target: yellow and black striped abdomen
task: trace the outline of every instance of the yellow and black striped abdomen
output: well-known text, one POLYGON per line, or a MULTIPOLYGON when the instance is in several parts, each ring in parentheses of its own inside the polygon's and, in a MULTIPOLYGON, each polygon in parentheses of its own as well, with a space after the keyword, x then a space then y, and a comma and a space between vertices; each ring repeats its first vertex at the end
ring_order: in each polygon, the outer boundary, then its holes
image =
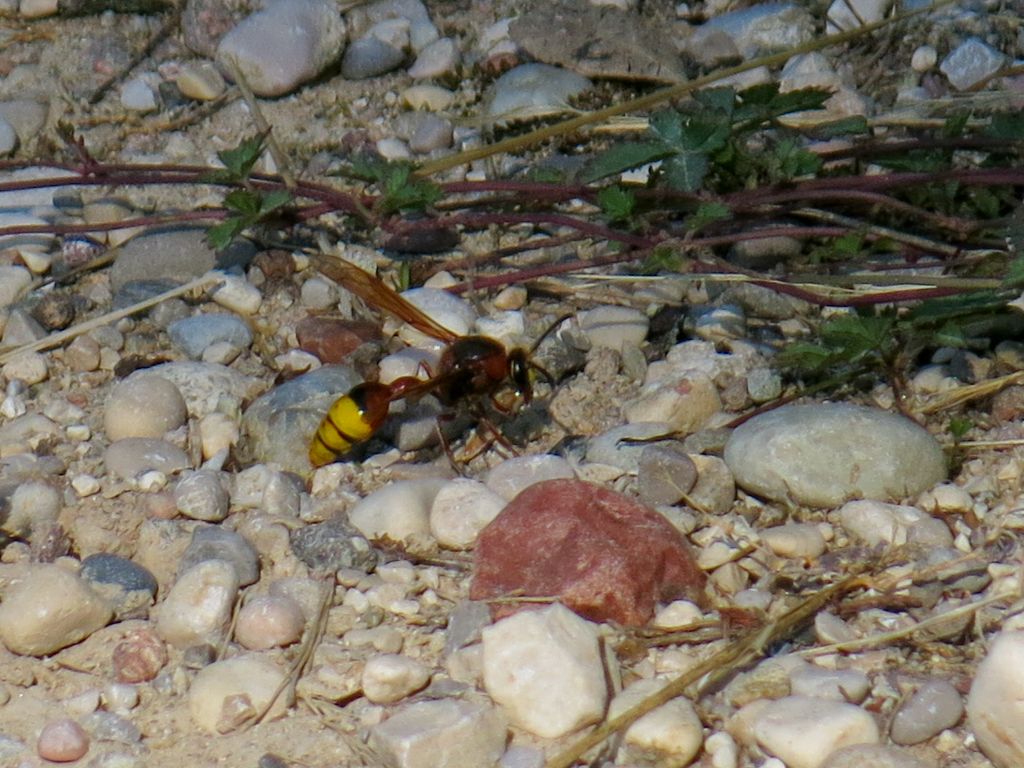
POLYGON ((333 403, 317 429, 309 448, 309 460, 314 467, 321 467, 334 461, 349 452, 356 444, 368 440, 380 427, 387 416, 391 397, 391 388, 378 383, 368 382, 356 386, 350 392, 333 403))

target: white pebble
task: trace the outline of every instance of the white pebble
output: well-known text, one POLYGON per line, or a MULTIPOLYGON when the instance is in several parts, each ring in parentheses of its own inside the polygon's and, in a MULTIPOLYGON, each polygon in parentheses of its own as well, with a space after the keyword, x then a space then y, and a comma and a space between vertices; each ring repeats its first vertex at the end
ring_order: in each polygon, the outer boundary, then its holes
POLYGON ((212 294, 213 300, 218 304, 242 316, 249 316, 255 314, 260 308, 262 301, 262 294, 259 289, 244 278, 230 275, 220 276, 223 282, 212 294))
POLYGON ((761 538, 773 553, 781 557, 814 559, 823 554, 826 548, 826 542, 818 526, 813 524, 805 523, 790 523, 768 529, 761 532, 761 538))
POLYGON ((238 574, 231 564, 223 560, 207 560, 197 564, 181 575, 168 593, 164 601, 153 609, 157 633, 167 642, 179 648, 184 648, 202 643, 215 643, 221 640, 230 622, 232 610, 239 586, 238 574))
POLYGON ((152 87, 141 77, 136 77, 124 83, 121 89, 120 98, 121 104, 126 110, 143 113, 155 111, 158 107, 157 97, 152 87))
POLYGON ((644 341, 649 329, 649 320, 645 314, 633 308, 614 305, 603 305, 581 313, 579 317, 580 328, 592 345, 599 347, 609 347, 620 351, 627 346, 638 346, 644 341))
POLYGON ((426 110, 434 112, 440 112, 448 108, 454 100, 454 94, 450 91, 439 86, 427 84, 417 84, 402 91, 401 98, 404 105, 413 110, 426 110))
POLYGON ((704 616, 700 608, 690 601, 682 600, 677 600, 658 610, 653 620, 652 625, 657 628, 667 630, 677 629, 691 625, 700 620, 704 616))
POLYGON ((0 637, 7 649, 16 654, 38 656, 47 655, 82 640, 107 624, 113 614, 111 606, 85 582, 72 573, 57 565, 33 565, 21 580, 15 581, 5 590, 0 608, 0 637))
POLYGON ((240 429, 237 420, 223 413, 213 412, 203 417, 199 423, 199 431, 202 454, 205 461, 222 451, 228 452, 238 441, 240 437, 240 429))
POLYGON ((73 477, 70 483, 72 488, 81 499, 98 493, 101 487, 99 480, 94 475, 84 474, 78 474, 73 477))
POLYGON ((104 408, 104 425, 108 438, 112 441, 135 437, 158 438, 184 424, 187 417, 186 403, 178 387, 163 377, 151 373, 131 376, 115 385, 107 399, 104 408))
MULTIPOLYGON (((634 751, 628 747, 634 747, 648 762, 656 754, 659 764, 687 765, 699 751, 703 741, 703 726, 692 705, 687 699, 679 697, 657 708, 640 718, 627 729, 624 736, 628 755, 634 751)), ((608 719, 615 718, 662 688, 668 681, 657 679, 645 679, 634 682, 617 695, 609 704, 608 719)), ((640 762, 640 755, 634 755, 634 759, 640 762)))
POLYGON ((430 541, 430 508, 436 496, 448 481, 434 478, 394 482, 374 492, 356 504, 348 515, 353 526, 369 539, 387 538, 397 541, 430 541))
POLYGON ((912 69, 918 73, 924 73, 932 69, 935 65, 937 61, 937 51, 933 46, 927 45, 922 45, 916 49, 912 55, 911 64, 912 69))
POLYGON ((1024 630, 1005 630, 996 635, 975 674, 966 705, 968 724, 984 754, 999 768, 1015 768, 1021 765, 1021 757, 1024 753, 1024 710, 1012 703, 1019 700, 1019 693, 1024 687, 1024 630))
POLYGON ((337 293, 335 287, 330 283, 317 276, 304 281, 300 290, 300 301, 302 305, 311 309, 322 310, 331 308, 337 301, 337 293))
POLYGON ((305 625, 305 619, 302 609, 298 603, 290 597, 269 595, 256 597, 246 602, 239 611, 235 627, 235 639, 244 647, 250 650, 260 650, 291 645, 300 639, 305 625))
POLYGON ((369 744, 386 764, 402 768, 476 768, 495 765, 504 751, 507 738, 507 727, 504 718, 497 708, 473 702, 448 698, 436 701, 425 701, 408 705, 371 730, 369 744))
POLYGON ((682 436, 694 433, 707 425, 708 421, 722 410, 723 405, 717 389, 710 378, 700 373, 694 373, 672 382, 657 382, 646 386, 638 397, 624 406, 624 413, 628 423, 651 422, 667 422, 675 432, 682 436))
POLYGON ((458 478, 448 483, 440 489, 434 499, 430 513, 430 530, 441 546, 459 550, 472 548, 482 530, 498 515, 505 505, 505 500, 481 482, 465 478, 458 478))
POLYGON ((568 479, 576 476, 571 465, 564 457, 551 454, 534 454, 526 456, 520 456, 505 460, 488 471, 485 483, 489 488, 507 501, 511 500, 528 487, 541 481, 553 479, 568 479))
POLYGON ((396 654, 382 654, 367 661, 362 674, 362 690, 367 699, 375 704, 384 704, 396 702, 423 688, 430 679, 430 672, 423 664, 411 658, 396 654))
POLYGON ((547 738, 558 738, 599 720, 604 712, 607 696, 603 665, 598 643, 597 628, 558 603, 541 610, 518 613, 483 629, 484 682, 487 692, 502 708, 512 722, 533 734, 547 738))
MULTIPOLYGON (((285 678, 285 671, 267 657, 251 654, 216 662, 202 669, 195 677, 188 694, 190 712, 195 723, 209 733, 226 733, 242 725, 267 706, 285 678)), ((280 695, 268 712, 268 719, 274 719, 286 713, 289 696, 280 695)))
POLYGON ((942 521, 929 516, 914 507, 867 500, 856 500, 843 505, 839 511, 839 517, 842 527, 853 537, 871 546, 879 544, 901 546, 909 543, 927 546, 952 546, 953 537, 948 528, 942 521))
POLYGON ((788 768, 819 768, 825 756, 842 747, 854 744, 878 744, 880 739, 878 727, 873 717, 867 712, 852 704, 802 696, 789 696, 776 700, 757 700, 741 708, 727 723, 727 730, 739 740, 751 745, 755 743, 768 753, 782 760, 788 768))
POLYGON ((973 509, 973 499, 967 491, 961 487, 951 483, 942 483, 923 493, 917 503, 928 512, 941 515, 958 514, 965 514, 973 509))
POLYGON ((37 352, 24 352, 15 356, 2 366, 2 375, 8 380, 17 379, 29 386, 40 383, 48 377, 48 367, 45 355, 37 352))
POLYGON ((140 700, 139 691, 136 686, 123 683, 111 683, 105 687, 102 696, 103 702, 107 709, 116 712, 127 712, 138 706, 140 700))
POLYGON ((415 62, 407 71, 409 76, 417 80, 422 79, 442 77, 446 75, 453 74, 459 63, 460 55, 457 43, 454 39, 445 37, 434 41, 421 50, 415 62))
POLYGON ((807 664, 794 668, 790 673, 791 694, 856 703, 861 703, 866 697, 870 689, 870 682, 864 672, 854 669, 826 669, 813 664, 807 664))
MULTIPOLYGON (((446 291, 435 288, 424 287, 411 289, 402 293, 403 297, 444 327, 458 335, 469 334, 476 319, 476 313, 472 305, 467 301, 446 291)), ((413 346, 432 346, 437 341, 405 324, 399 334, 403 341, 413 346)))

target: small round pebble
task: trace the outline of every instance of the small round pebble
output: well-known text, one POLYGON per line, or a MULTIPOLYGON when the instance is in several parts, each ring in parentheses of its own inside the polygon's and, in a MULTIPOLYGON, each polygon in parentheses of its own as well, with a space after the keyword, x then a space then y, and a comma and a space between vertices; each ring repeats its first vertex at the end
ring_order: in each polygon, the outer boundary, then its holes
POLYGON ((114 386, 105 404, 104 411, 105 430, 109 439, 115 441, 127 438, 160 438, 167 432, 183 425, 187 417, 187 407, 179 389, 172 383, 161 376, 146 374, 132 376, 114 386))
POLYGON ((481 482, 465 478, 458 478, 444 485, 435 496, 430 511, 430 531, 442 546, 458 550, 471 548, 485 526, 493 520, 505 505, 506 501, 481 482))
POLYGON ((430 672, 423 664, 411 658, 397 654, 383 654, 369 659, 364 668, 361 681, 364 694, 369 701, 379 704, 392 703, 403 699, 426 685, 430 678, 430 672))
POLYGON ((826 542, 818 526, 813 524, 801 523, 789 523, 762 531, 761 538, 773 553, 781 557, 814 559, 823 554, 826 548, 826 542))
POLYGON ((303 612, 298 603, 288 597, 267 595, 253 598, 244 604, 238 614, 235 627, 235 639, 244 647, 250 650, 262 650, 277 647, 284 647, 296 642, 301 638, 305 622, 303 612))
POLYGON ((916 49, 912 55, 911 62, 911 68, 916 72, 920 74, 931 70, 935 65, 937 61, 937 51, 933 46, 927 45, 922 45, 916 49))
POLYGON ((923 742, 931 738, 946 728, 951 728, 959 722, 964 712, 964 706, 960 694, 949 681, 937 678, 924 682, 912 695, 908 697, 893 717, 890 733, 893 742, 902 745, 911 745, 923 742))
POLYGON ((48 761, 64 763, 76 761, 81 758, 89 751, 89 737, 78 723, 70 719, 62 719, 47 723, 42 729, 37 744, 37 751, 40 757, 48 761))

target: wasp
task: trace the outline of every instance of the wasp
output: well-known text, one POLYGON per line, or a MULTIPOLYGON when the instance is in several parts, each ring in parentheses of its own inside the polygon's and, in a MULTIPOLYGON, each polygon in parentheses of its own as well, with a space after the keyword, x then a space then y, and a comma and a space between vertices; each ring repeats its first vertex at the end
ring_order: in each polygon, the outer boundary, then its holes
POLYGON ((367 303, 389 313, 424 334, 446 344, 435 369, 424 380, 411 376, 401 377, 387 384, 371 381, 357 385, 331 405, 316 431, 309 449, 309 460, 314 467, 324 466, 347 454, 354 446, 369 439, 380 429, 388 415, 391 403, 402 399, 413 400, 432 393, 448 409, 468 398, 490 397, 499 409, 508 410, 494 398, 499 389, 510 386, 515 397, 528 404, 532 397, 533 371, 550 381, 551 377, 541 366, 531 360, 531 351, 519 348, 508 349, 497 339, 481 335, 459 335, 438 323, 379 279, 343 260, 315 255, 312 260, 319 271, 367 303))

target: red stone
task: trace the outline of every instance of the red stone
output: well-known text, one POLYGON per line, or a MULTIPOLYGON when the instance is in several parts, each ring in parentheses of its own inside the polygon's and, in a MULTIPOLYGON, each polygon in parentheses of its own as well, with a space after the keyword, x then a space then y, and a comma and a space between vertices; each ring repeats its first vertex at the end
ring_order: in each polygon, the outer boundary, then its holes
POLYGON ((310 316, 298 322, 295 329, 299 347, 320 359, 325 364, 343 362, 357 349, 365 343, 380 340, 380 330, 378 326, 369 322, 310 316))
MULTIPOLYGON (((475 551, 475 570, 470 592, 471 599, 486 600, 510 596, 553 597, 586 618, 640 627, 652 618, 657 602, 685 598, 704 605, 705 574, 699 569, 688 542, 664 517, 629 497, 594 484, 571 479, 557 479, 538 483, 521 492, 482 532, 475 551)), ((509 615, 525 605, 495 603, 491 608, 496 619, 509 615)))
POLYGON ((148 628, 130 631, 125 637, 113 650, 112 657, 115 678, 121 683, 139 683, 152 680, 168 660, 167 652, 163 642, 148 628))

